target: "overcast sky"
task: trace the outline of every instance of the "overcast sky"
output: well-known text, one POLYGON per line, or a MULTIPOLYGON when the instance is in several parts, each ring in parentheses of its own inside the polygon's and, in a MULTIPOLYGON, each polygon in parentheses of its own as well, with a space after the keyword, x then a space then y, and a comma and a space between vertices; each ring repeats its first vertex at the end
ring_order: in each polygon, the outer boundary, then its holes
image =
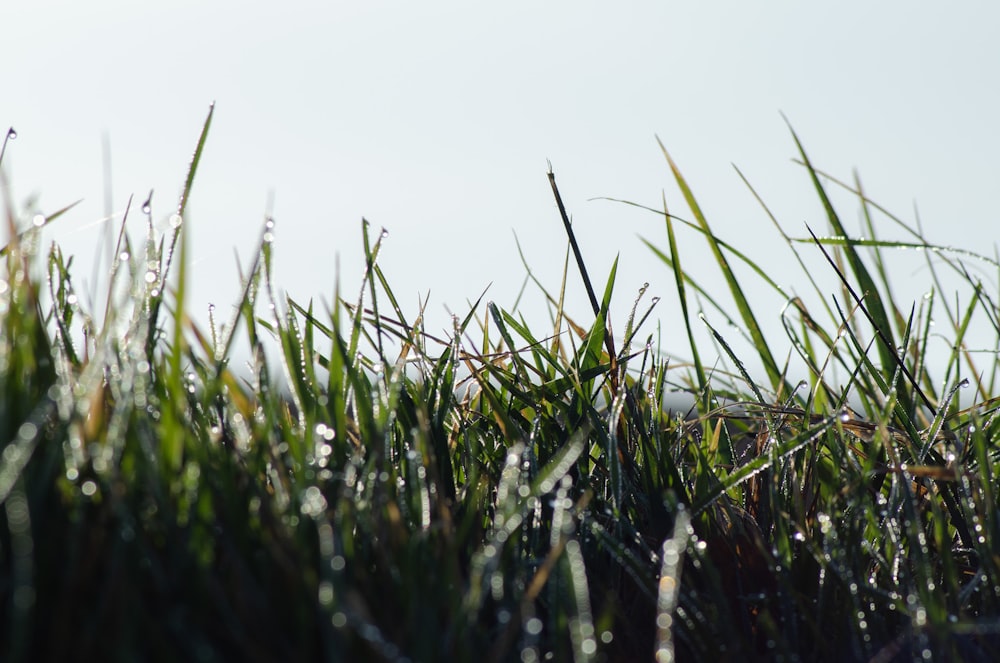
MULTIPOLYGON (((790 233, 803 236, 805 222, 822 231, 825 221, 781 114, 789 119, 816 165, 848 180, 857 168, 868 194, 908 221, 917 208, 930 241, 992 253, 1000 206, 1000 130, 1000 4, 993 2, 622 2, 162 2, 85 2, 18 2, 4 8, 0 55, 0 126, 18 130, 4 161, 19 208, 31 197, 45 214, 83 197, 84 202, 53 227, 50 235, 78 256, 77 282, 92 283, 88 265, 97 251, 106 204, 101 137, 109 139, 112 169, 110 207, 117 225, 132 193, 138 206, 153 188, 153 218, 165 229, 211 101, 217 109, 188 212, 195 288, 188 305, 197 316, 211 303, 225 310, 240 293, 234 249, 246 265, 273 197, 277 281, 296 300, 331 301, 338 255, 345 292, 354 293, 362 270, 360 218, 390 231, 381 261, 410 316, 427 293, 432 331, 449 326, 445 306, 459 313, 492 282, 487 298, 510 307, 524 277, 514 235, 543 282, 557 290, 566 241, 545 174, 550 160, 595 280, 603 281, 616 254, 620 256, 616 326, 621 328, 636 292, 645 281, 662 300, 658 310, 666 338, 682 345, 671 277, 638 238, 666 245, 662 220, 638 209, 593 198, 607 196, 659 207, 664 194, 673 213, 690 218, 655 140, 658 135, 683 171, 716 230, 770 269, 791 294, 802 281, 792 257, 732 166, 739 167, 790 233)), ((685 231, 680 237, 685 265, 709 285, 718 283, 700 237, 685 231)), ((532 295, 522 309, 534 328, 548 323, 541 302, 532 295)), ((569 309, 586 322, 589 307, 574 275, 569 309)), ((919 293, 928 286, 926 271, 906 267, 899 278, 919 293)), ((759 315, 776 317, 784 301, 761 290, 759 315)), ((849 227, 858 229, 858 206, 842 198, 840 210, 849 227)), ((141 234, 145 220, 134 210, 128 228, 141 234)), ((903 238, 887 224, 885 236, 903 238)))

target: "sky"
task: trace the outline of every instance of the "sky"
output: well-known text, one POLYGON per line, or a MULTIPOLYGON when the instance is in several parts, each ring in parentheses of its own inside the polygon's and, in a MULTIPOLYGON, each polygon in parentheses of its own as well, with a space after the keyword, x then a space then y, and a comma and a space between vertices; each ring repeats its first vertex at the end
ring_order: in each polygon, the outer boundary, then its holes
MULTIPOLYGON (((602 285, 616 256, 620 259, 612 321, 620 330, 641 285, 662 299, 656 310, 666 350, 686 355, 671 274, 641 241, 666 246, 663 217, 602 198, 624 199, 691 218, 657 143, 662 140, 697 196, 714 230, 769 270, 790 295, 802 290, 803 276, 735 165, 791 235, 825 229, 824 215, 796 153, 786 117, 815 165, 845 180, 857 171, 869 196, 912 224, 918 212, 929 241, 993 254, 999 204, 1000 4, 992 2, 567 2, 147 2, 96 0, 87 3, 42 1, 5 6, 0 49, 0 127, 17 129, 3 162, 17 209, 50 213, 82 197, 83 202, 46 232, 75 258, 77 287, 94 289, 93 262, 134 195, 127 227, 138 238, 147 222, 137 209, 152 189, 152 219, 165 231, 210 103, 216 109, 185 222, 191 248, 189 311, 203 321, 210 303, 226 311, 241 293, 235 254, 247 265, 267 214, 275 220, 275 281, 296 301, 331 302, 338 277, 344 294, 356 292, 362 271, 361 218, 388 232, 380 261, 409 317, 427 297, 428 332, 450 329, 450 312, 463 314, 482 293, 504 307, 513 306, 525 276, 515 237, 537 278, 557 292, 567 243, 545 172, 551 163, 593 279, 602 285), (105 176, 105 143, 110 155, 110 180, 105 176)), ((685 268, 727 300, 703 239, 682 229, 678 237, 685 268)), ((904 257, 898 271, 902 297, 917 297, 929 287, 928 272, 904 257)), ((782 348, 777 317, 786 300, 775 292, 748 287, 782 348)), ((520 309, 533 329, 549 323, 540 295, 529 287, 520 309)), ((579 279, 571 271, 567 309, 585 322, 592 319, 579 279)), ((835 200, 849 229, 859 229, 858 203, 842 195, 835 200)), ((885 237, 905 239, 891 224, 883 224, 885 237)))

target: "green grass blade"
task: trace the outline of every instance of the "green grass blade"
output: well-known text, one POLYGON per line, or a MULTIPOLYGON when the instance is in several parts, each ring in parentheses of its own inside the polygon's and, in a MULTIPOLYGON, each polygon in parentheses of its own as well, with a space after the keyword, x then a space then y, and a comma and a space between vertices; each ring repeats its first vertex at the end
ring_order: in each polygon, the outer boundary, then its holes
POLYGON ((679 299, 689 346, 697 379, 697 389, 702 399, 702 407, 704 411, 710 410, 708 382, 705 370, 698 352, 698 345, 695 339, 691 325, 690 314, 685 285, 685 273, 682 266, 680 254, 678 250, 672 219, 667 208, 665 196, 663 196, 664 216, 667 232, 671 263, 667 264, 672 268, 675 279, 675 285, 679 299))
MULTIPOLYGON (((874 328, 880 339, 877 347, 884 370, 889 371, 890 367, 895 367, 899 361, 895 351, 894 335, 883 300, 883 295, 876 286, 861 257, 852 245, 848 244, 844 246, 844 253, 854 275, 857 280, 874 328)), ((829 198, 796 133, 788 124, 789 129, 818 196, 826 213, 827 219, 836 234, 845 238, 849 236, 829 198)), ((913 412, 913 401, 909 398, 905 383, 897 383, 899 397, 905 411, 909 413, 913 412)))
POLYGON ((773 389, 777 392, 790 392, 789 388, 782 388, 783 379, 750 305, 723 252, 710 229, 709 225, 685 179, 664 146, 660 141, 660 146, 681 191, 698 224, 705 230, 705 235, 720 270, 726 280, 738 310, 754 344, 755 349, 760 357, 773 389))

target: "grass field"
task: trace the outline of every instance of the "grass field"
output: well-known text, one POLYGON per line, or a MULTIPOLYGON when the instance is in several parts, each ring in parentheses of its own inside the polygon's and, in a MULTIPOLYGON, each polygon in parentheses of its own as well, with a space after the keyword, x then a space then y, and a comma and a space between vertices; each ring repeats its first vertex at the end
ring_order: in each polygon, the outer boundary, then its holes
POLYGON ((60 216, 27 216, 7 205, 0 289, 0 644, 3 660, 489 661, 792 660, 1000 660, 1000 532, 996 406, 999 286, 973 277, 969 263, 998 272, 996 260, 930 245, 912 228, 857 193, 867 240, 851 239, 824 187, 847 187, 815 170, 795 138, 805 173, 827 212, 816 238, 783 235, 819 305, 792 298, 781 315, 786 337, 769 343, 737 273, 749 271, 768 288, 778 288, 765 271, 713 232, 679 169, 663 150, 688 210, 680 216, 658 209, 665 233, 649 245, 675 277, 681 309, 664 312, 641 296, 630 311, 610 309, 615 274, 590 274, 569 226, 564 283, 536 284, 552 302, 553 326, 531 330, 517 311, 478 301, 445 339, 425 333, 419 316, 407 318, 378 263, 381 235, 364 228, 365 281, 361 292, 324 310, 273 294, 270 229, 266 226, 233 320, 199 329, 185 314, 185 204, 210 129, 209 114, 167 233, 120 239, 105 310, 86 310, 74 289, 71 260, 56 248, 40 254, 37 231, 60 216), (931 295, 917 303, 893 300, 888 274, 895 250, 923 249, 931 295), (697 231, 712 253, 729 287, 724 296, 701 289, 674 232, 682 225, 697 231), (569 279, 582 280, 593 310, 564 311, 561 296, 569 279), (253 370, 239 374, 231 364, 235 337, 249 339, 253 370), (658 347, 658 324, 691 341, 680 351, 658 347), (928 366, 931 333, 948 337, 951 355, 928 366), (964 341, 971 328, 991 334, 989 352, 974 354, 964 341), (907 242, 878 240, 875 218, 910 236, 907 242), (737 356, 726 333, 749 337, 756 356, 737 356), (818 272, 836 276, 839 287, 827 292, 813 279, 818 272), (940 277, 958 274, 963 290, 942 292, 940 277), (808 368, 806 376, 788 373, 789 355, 808 368), (708 323, 715 343, 699 343, 697 329, 708 323), (672 411, 664 404, 681 398, 691 409, 672 411))

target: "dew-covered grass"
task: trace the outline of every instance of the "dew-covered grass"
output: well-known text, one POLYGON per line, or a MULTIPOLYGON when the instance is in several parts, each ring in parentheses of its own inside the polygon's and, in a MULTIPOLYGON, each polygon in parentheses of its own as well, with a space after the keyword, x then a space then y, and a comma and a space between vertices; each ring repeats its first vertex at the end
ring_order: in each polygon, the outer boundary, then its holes
POLYGON ((57 248, 41 253, 37 230, 60 216, 4 207, 7 242, 0 274, 0 654, 4 660, 494 661, 785 660, 1000 660, 1000 532, 996 405, 998 324, 996 260, 927 244, 920 232, 867 199, 857 184, 846 185, 815 169, 792 133, 805 174, 826 212, 799 236, 774 223, 813 298, 790 296, 781 315, 784 337, 768 339, 742 273, 781 293, 767 271, 713 231, 680 169, 663 150, 688 212, 677 216, 657 208, 663 232, 647 242, 674 279, 680 307, 664 311, 643 293, 627 311, 611 307, 616 272, 592 274, 549 174, 568 239, 564 283, 536 285, 551 303, 552 326, 532 330, 519 312, 480 300, 457 318, 448 337, 427 333, 420 314, 407 315, 377 261, 383 236, 364 226, 365 286, 327 306, 275 294, 270 227, 265 226, 232 319, 199 327, 186 314, 185 206, 210 129, 209 113, 171 223, 138 239, 121 234, 104 308, 90 311, 75 290, 72 261, 57 248), (916 303, 893 299, 889 269, 896 252, 918 247, 926 256, 930 296, 916 303), (853 239, 827 194, 830 187, 855 191, 866 239, 853 239), (682 226, 707 242, 716 263, 691 268, 679 240, 682 226), (584 283, 592 309, 567 312, 561 296, 570 279, 584 283), (929 340, 944 335, 953 350, 931 366, 929 340), (232 366, 237 336, 249 343, 250 369, 232 366), (698 280, 718 269, 729 289, 710 293, 698 280), (992 336, 992 346, 970 348, 964 339, 971 328, 992 336), (912 235, 905 241, 877 239, 885 223, 912 235), (687 347, 660 347, 667 326, 687 347), (969 262, 993 268, 992 282, 973 275, 969 262), (942 291, 944 275, 957 276, 962 289, 942 291))

